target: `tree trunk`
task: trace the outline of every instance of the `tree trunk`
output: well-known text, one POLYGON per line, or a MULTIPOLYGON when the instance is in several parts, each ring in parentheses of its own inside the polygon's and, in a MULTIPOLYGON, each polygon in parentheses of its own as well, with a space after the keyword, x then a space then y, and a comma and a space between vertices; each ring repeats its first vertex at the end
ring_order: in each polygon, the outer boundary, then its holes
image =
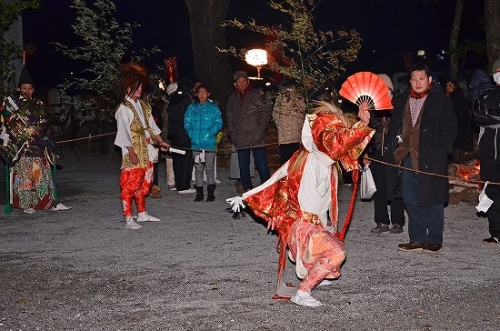
POLYGON ((457 0, 456 3, 453 23, 450 36, 450 77, 454 79, 458 78, 459 71, 458 47, 458 39, 463 9, 465 0, 457 0))
POLYGON ((490 65, 494 63, 500 56, 500 0, 485 0, 485 24, 486 42, 487 54, 489 61, 490 65))
POLYGON ((225 106, 229 95, 233 88, 231 64, 227 55, 218 52, 216 47, 222 48, 226 48, 225 29, 218 25, 224 20, 229 4, 230 0, 204 0, 201 5, 200 0, 185 0, 189 12, 190 22, 196 78, 202 80, 207 84, 211 91, 211 97, 219 103, 221 111, 225 111, 225 106))

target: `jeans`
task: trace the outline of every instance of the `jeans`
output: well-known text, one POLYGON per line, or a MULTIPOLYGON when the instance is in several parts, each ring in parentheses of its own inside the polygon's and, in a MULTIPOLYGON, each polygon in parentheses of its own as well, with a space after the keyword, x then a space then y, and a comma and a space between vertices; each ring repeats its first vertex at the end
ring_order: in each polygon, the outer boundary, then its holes
MULTIPOLYGON (((403 198, 408 214, 408 229, 410 242, 431 243, 442 245, 443 241, 444 219, 444 204, 429 206, 420 206, 418 199, 418 176, 415 172, 403 170, 402 175, 403 198)), ((403 161, 402 164, 404 167, 411 168, 411 159, 408 155, 403 161)))
POLYGON ((261 182, 262 184, 270 178, 270 171, 268 167, 267 153, 265 148, 257 148, 255 149, 245 149, 237 151, 241 182, 244 189, 248 190, 253 188, 250 172, 250 152, 252 152, 255 161, 255 165, 259 173, 261 182))

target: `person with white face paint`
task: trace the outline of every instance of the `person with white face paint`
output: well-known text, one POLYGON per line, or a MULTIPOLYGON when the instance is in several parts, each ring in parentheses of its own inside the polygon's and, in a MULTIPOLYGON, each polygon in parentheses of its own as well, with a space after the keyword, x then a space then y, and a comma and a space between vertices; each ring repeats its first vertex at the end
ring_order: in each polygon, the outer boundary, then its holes
MULTIPOLYGON (((480 173, 482 181, 500 182, 500 137, 499 133, 500 123, 500 57, 494 63, 492 67, 493 80, 495 81, 496 86, 480 92, 475 103, 474 110, 474 120, 480 127, 480 131, 478 141, 478 151, 480 162, 480 173)), ((494 245, 500 243, 500 187, 495 185, 489 185, 486 189, 486 195, 494 202, 486 212, 488 218, 490 237, 483 240, 484 244, 494 245)))

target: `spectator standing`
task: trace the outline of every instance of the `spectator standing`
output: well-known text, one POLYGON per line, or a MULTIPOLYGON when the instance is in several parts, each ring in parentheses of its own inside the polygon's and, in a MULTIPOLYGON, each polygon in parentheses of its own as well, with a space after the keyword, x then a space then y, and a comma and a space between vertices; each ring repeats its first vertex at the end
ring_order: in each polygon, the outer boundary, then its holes
POLYGON ((228 101, 226 110, 227 128, 227 135, 235 147, 237 151, 241 182, 242 186, 245 191, 249 190, 253 188, 250 172, 250 153, 252 153, 255 161, 255 164, 260 176, 261 183, 264 183, 270 176, 270 171, 268 167, 267 153, 265 148, 266 138, 266 133, 271 117, 271 113, 265 103, 264 94, 252 87, 249 81, 247 71, 236 71, 233 76, 234 85, 236 89, 230 96, 228 101))
POLYGON ((304 99, 301 93, 297 90, 295 82, 291 80, 284 80, 281 84, 281 88, 274 105, 272 116, 277 128, 278 134, 278 139, 280 154, 280 166, 287 162, 294 153, 300 149, 302 127, 305 121, 306 107, 304 99))
POLYGON ((446 83, 445 90, 446 94, 452 100, 453 106, 457 120, 457 136, 454 145, 455 152, 454 150, 455 159, 458 159, 458 153, 461 151, 473 151, 473 140, 471 126, 472 120, 470 110, 470 104, 466 97, 464 92, 460 87, 457 81, 450 78, 446 83))
MULTIPOLYGON (((448 200, 449 195, 448 184, 448 168, 447 155, 453 153, 453 145, 456 134, 456 121, 451 100, 444 94, 443 89, 434 85, 428 66, 422 63, 416 63, 410 70, 409 79, 411 88, 393 98, 394 109, 388 133, 386 158, 391 163, 411 169, 402 171, 401 181, 403 198, 409 218, 408 227, 410 242, 406 244, 399 244, 398 249, 404 251, 416 251, 437 252, 442 249, 444 224, 444 205, 448 200), (421 171, 431 174, 415 173, 421 171)), ((396 168, 388 167, 388 197, 391 201, 397 186, 396 168)))
MULTIPOLYGON (((494 62, 492 69, 493 78, 496 86, 482 91, 479 93, 474 109, 474 120, 480 127, 480 132, 478 142, 478 150, 480 162, 480 177, 484 181, 500 182, 500 136, 499 132, 500 124, 500 58, 494 62)), ((488 220, 490 237, 483 240, 484 244, 498 244, 500 241, 500 187, 495 185, 489 185, 486 189, 486 195, 494 202, 486 212, 488 220)))
POLYGON ((193 156, 191 152, 191 141, 184 128, 184 119, 187 108, 194 100, 191 90, 192 84, 189 79, 180 77, 178 83, 173 83, 166 87, 169 94, 168 121, 168 139, 173 147, 186 150, 185 154, 172 153, 172 158, 176 190, 180 194, 185 194, 196 193, 195 189, 191 188, 191 178, 193 166, 193 156))
POLYGON ((204 85, 198 85, 196 92, 197 100, 189 106, 186 112, 184 122, 184 127, 191 140, 191 146, 194 160, 196 197, 193 201, 203 201, 204 197, 204 173, 206 173, 207 183, 207 201, 214 201, 215 181, 215 163, 216 135, 222 128, 222 117, 218 106, 213 102, 208 99, 210 95, 208 88, 204 85))
MULTIPOLYGON (((372 198, 374 207, 374 219, 376 226, 370 231, 373 233, 381 233, 388 232, 396 234, 403 232, 405 218, 404 211, 404 203, 402 197, 394 197, 393 201, 388 201, 386 177, 387 168, 384 164, 377 162, 371 162, 366 159, 362 159, 363 165, 369 165, 377 189, 372 198), (388 203, 390 206, 390 218, 388 211, 388 203), (392 222, 392 228, 389 227, 392 222)), ((392 112, 386 110, 380 111, 374 111, 370 112, 369 128, 375 129, 375 133, 368 146, 366 155, 375 160, 384 161, 385 158, 384 143, 387 138, 387 132, 390 124, 392 112)), ((379 75, 389 89, 391 98, 393 95, 394 87, 390 78, 384 73, 379 75)))
POLYGON ((158 218, 151 216, 146 210, 146 196, 149 192, 153 181, 153 162, 157 161, 158 156, 157 151, 153 145, 153 139, 163 149, 171 147, 168 143, 163 141, 160 130, 154 120, 152 113, 152 107, 146 99, 150 85, 149 74, 146 68, 141 64, 132 62, 120 65, 120 72, 116 84, 117 95, 121 102, 116 111, 115 116, 117 123, 117 132, 114 144, 122 149, 122 162, 120 180, 121 198, 127 229, 137 229, 142 227, 133 220, 133 201, 135 200, 137 212, 137 222, 160 222, 158 218))
POLYGON ((472 102, 472 108, 474 109, 478 100, 478 96, 481 91, 492 88, 496 85, 492 82, 491 78, 485 70, 481 69, 476 69, 473 73, 469 84, 470 92, 470 98, 472 102))

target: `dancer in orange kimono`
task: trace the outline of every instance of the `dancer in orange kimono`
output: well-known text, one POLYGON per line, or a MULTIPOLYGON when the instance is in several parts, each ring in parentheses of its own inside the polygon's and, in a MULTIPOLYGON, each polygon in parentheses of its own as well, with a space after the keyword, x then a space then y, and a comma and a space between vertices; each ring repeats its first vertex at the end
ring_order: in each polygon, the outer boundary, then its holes
POLYGON ((338 220, 337 185, 337 170, 334 165, 339 161, 347 172, 358 168, 358 158, 375 132, 367 126, 369 119, 369 112, 361 108, 358 114, 361 120, 355 123, 346 116, 334 105, 324 102, 320 102, 314 113, 306 116, 302 132, 302 148, 292 156, 290 160, 277 170, 268 181, 238 197, 227 199, 236 213, 244 206, 250 207, 256 215, 268 222, 268 229, 277 230, 279 237, 278 249, 280 254, 278 277, 278 285, 276 299, 289 299, 296 304, 314 307, 322 304, 310 295, 311 291, 316 285, 332 283, 327 279, 337 279, 340 275, 340 267, 345 258, 345 245, 336 235, 338 220), (289 258, 296 263, 296 274, 302 281, 297 289, 283 285, 281 278, 286 259, 285 253, 287 246, 289 258))

